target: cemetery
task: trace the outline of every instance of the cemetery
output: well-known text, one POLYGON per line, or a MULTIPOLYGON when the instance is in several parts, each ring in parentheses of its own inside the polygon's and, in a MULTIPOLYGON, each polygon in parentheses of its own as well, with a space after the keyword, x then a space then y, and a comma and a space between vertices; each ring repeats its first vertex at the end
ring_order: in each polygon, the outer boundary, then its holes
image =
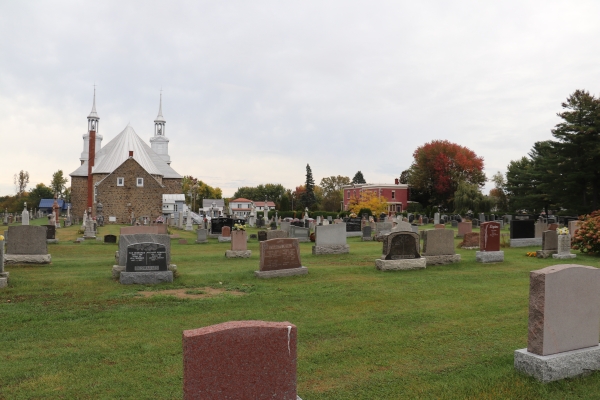
MULTIPOLYGON (((0 397, 75 397, 125 397, 194 398, 194 393, 212 394, 220 385, 235 393, 275 392, 280 398, 325 399, 354 398, 536 398, 548 396, 594 398, 600 383, 598 356, 598 301, 597 257, 583 252, 563 263, 551 255, 575 253, 561 248, 555 231, 542 231, 543 246, 512 247, 510 242, 501 247, 498 236, 510 234, 509 226, 489 222, 467 229, 462 222, 435 230, 433 218, 415 234, 409 224, 379 225, 382 241, 364 240, 365 231, 372 238, 371 225, 364 226, 360 237, 347 237, 344 222, 320 226, 326 233, 312 244, 292 225, 267 230, 252 228, 229 231, 226 224, 212 237, 207 230, 166 229, 162 226, 107 226, 96 228, 96 239, 77 242, 79 226, 56 229, 58 242, 38 251, 53 253, 48 264, 6 263, 0 271, 0 312, 2 317, 3 361, 0 365, 0 397), (316 244, 343 251, 315 252, 316 244), (545 257, 525 257, 527 251, 542 251, 545 257), (246 252, 247 256, 222 257, 225 252, 246 252), (577 298, 569 295, 568 285, 576 287, 577 298), (235 384, 221 378, 235 375, 235 384), (227 233, 232 241, 220 240, 227 233)), ((11 234, 21 223, 8 226, 5 248, 19 248, 33 239, 11 234)), ((44 220, 32 220, 27 228, 34 228, 44 220)), ((40 233, 39 246, 46 241, 46 231, 40 233)))

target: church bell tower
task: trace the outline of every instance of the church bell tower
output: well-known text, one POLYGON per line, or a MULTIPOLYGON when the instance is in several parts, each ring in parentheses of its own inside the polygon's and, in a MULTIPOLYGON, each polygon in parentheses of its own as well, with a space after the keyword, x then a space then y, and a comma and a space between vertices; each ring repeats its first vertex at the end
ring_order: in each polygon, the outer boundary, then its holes
POLYGON ((154 121, 155 125, 155 129, 154 136, 150 140, 152 150, 160 156, 166 163, 170 165, 171 161, 168 152, 168 146, 169 140, 165 134, 165 129, 166 121, 162 114, 162 92, 160 96, 159 110, 158 115, 154 121))

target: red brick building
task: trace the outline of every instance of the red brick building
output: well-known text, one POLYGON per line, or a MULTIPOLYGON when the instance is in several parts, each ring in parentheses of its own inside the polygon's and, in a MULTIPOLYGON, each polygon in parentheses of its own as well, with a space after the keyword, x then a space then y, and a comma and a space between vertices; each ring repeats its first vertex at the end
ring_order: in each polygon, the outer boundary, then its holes
POLYGON ((396 213, 404 211, 407 208, 409 199, 409 190, 408 185, 398 183, 397 179, 395 184, 353 184, 347 185, 342 188, 344 197, 343 203, 344 205, 344 210, 348 210, 348 205, 352 198, 359 198, 362 191, 373 191, 377 196, 385 198, 388 204, 388 215, 393 215, 396 213))

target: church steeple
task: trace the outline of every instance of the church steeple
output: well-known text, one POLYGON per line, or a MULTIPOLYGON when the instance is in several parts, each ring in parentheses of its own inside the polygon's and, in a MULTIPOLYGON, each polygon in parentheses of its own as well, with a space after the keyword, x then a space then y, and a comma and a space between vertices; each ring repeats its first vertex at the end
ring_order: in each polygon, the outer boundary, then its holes
POLYGON ((95 97, 96 96, 95 85, 94 86, 94 93, 92 110, 91 111, 87 118, 88 120, 88 131, 83 135, 84 145, 83 151, 80 157, 81 164, 82 164, 89 159, 90 139, 90 132, 95 132, 95 138, 93 147, 94 149, 94 154, 101 149, 101 142, 103 138, 102 136, 98 134, 99 122, 100 117, 97 115, 95 97))
POLYGON ((87 118, 88 120, 88 132, 93 131, 97 132, 98 130, 98 125, 100 117, 98 115, 96 111, 96 104, 95 99, 96 93, 95 86, 94 84, 94 89, 93 106, 91 111, 87 118))
POLYGON ((165 129, 166 121, 162 114, 162 89, 160 95, 159 108, 158 115, 154 121, 155 125, 154 138, 153 136, 150 140, 152 150, 160 156, 166 163, 170 165, 171 161, 168 152, 168 147, 169 139, 165 135, 165 129))

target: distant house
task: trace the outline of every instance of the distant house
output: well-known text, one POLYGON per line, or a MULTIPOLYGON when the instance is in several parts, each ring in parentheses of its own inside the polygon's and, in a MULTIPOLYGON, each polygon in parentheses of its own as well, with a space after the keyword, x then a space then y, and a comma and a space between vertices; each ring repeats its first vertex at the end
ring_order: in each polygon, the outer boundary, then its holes
POLYGON ((162 210, 163 216, 167 216, 171 218, 176 218, 178 214, 177 213, 184 210, 185 198, 185 194, 162 194, 162 210))
POLYGON ((223 215, 224 208, 225 206, 224 199, 203 199, 202 208, 203 214, 209 217, 218 217, 223 215))
POLYGON ((252 206, 253 202, 250 200, 243 198, 238 198, 231 201, 230 206, 234 216, 241 218, 245 218, 249 217, 252 210, 252 206))
MULTIPOLYGON (((38 208, 39 210, 48 214, 52 212, 52 207, 54 203, 54 199, 41 199, 38 208)), ((62 212, 66 212, 68 207, 72 204, 68 203, 61 199, 57 199, 57 202, 61 211, 62 212)))
POLYGON ((353 198, 359 199, 361 192, 369 191, 373 192, 380 197, 384 197, 388 205, 388 215, 393 215, 396 213, 400 213, 407 208, 409 200, 409 189, 408 185, 399 183, 397 178, 395 184, 354 184, 346 185, 342 187, 344 198, 343 202, 344 206, 344 210, 348 210, 348 205, 353 198))
MULTIPOLYGON (((261 202, 254 202, 254 204, 256 208, 257 211, 263 211, 264 213, 265 207, 265 202, 263 201, 261 202)), ((266 205, 267 211, 275 210, 276 205, 275 204, 275 203, 271 201, 267 201, 266 205)))

